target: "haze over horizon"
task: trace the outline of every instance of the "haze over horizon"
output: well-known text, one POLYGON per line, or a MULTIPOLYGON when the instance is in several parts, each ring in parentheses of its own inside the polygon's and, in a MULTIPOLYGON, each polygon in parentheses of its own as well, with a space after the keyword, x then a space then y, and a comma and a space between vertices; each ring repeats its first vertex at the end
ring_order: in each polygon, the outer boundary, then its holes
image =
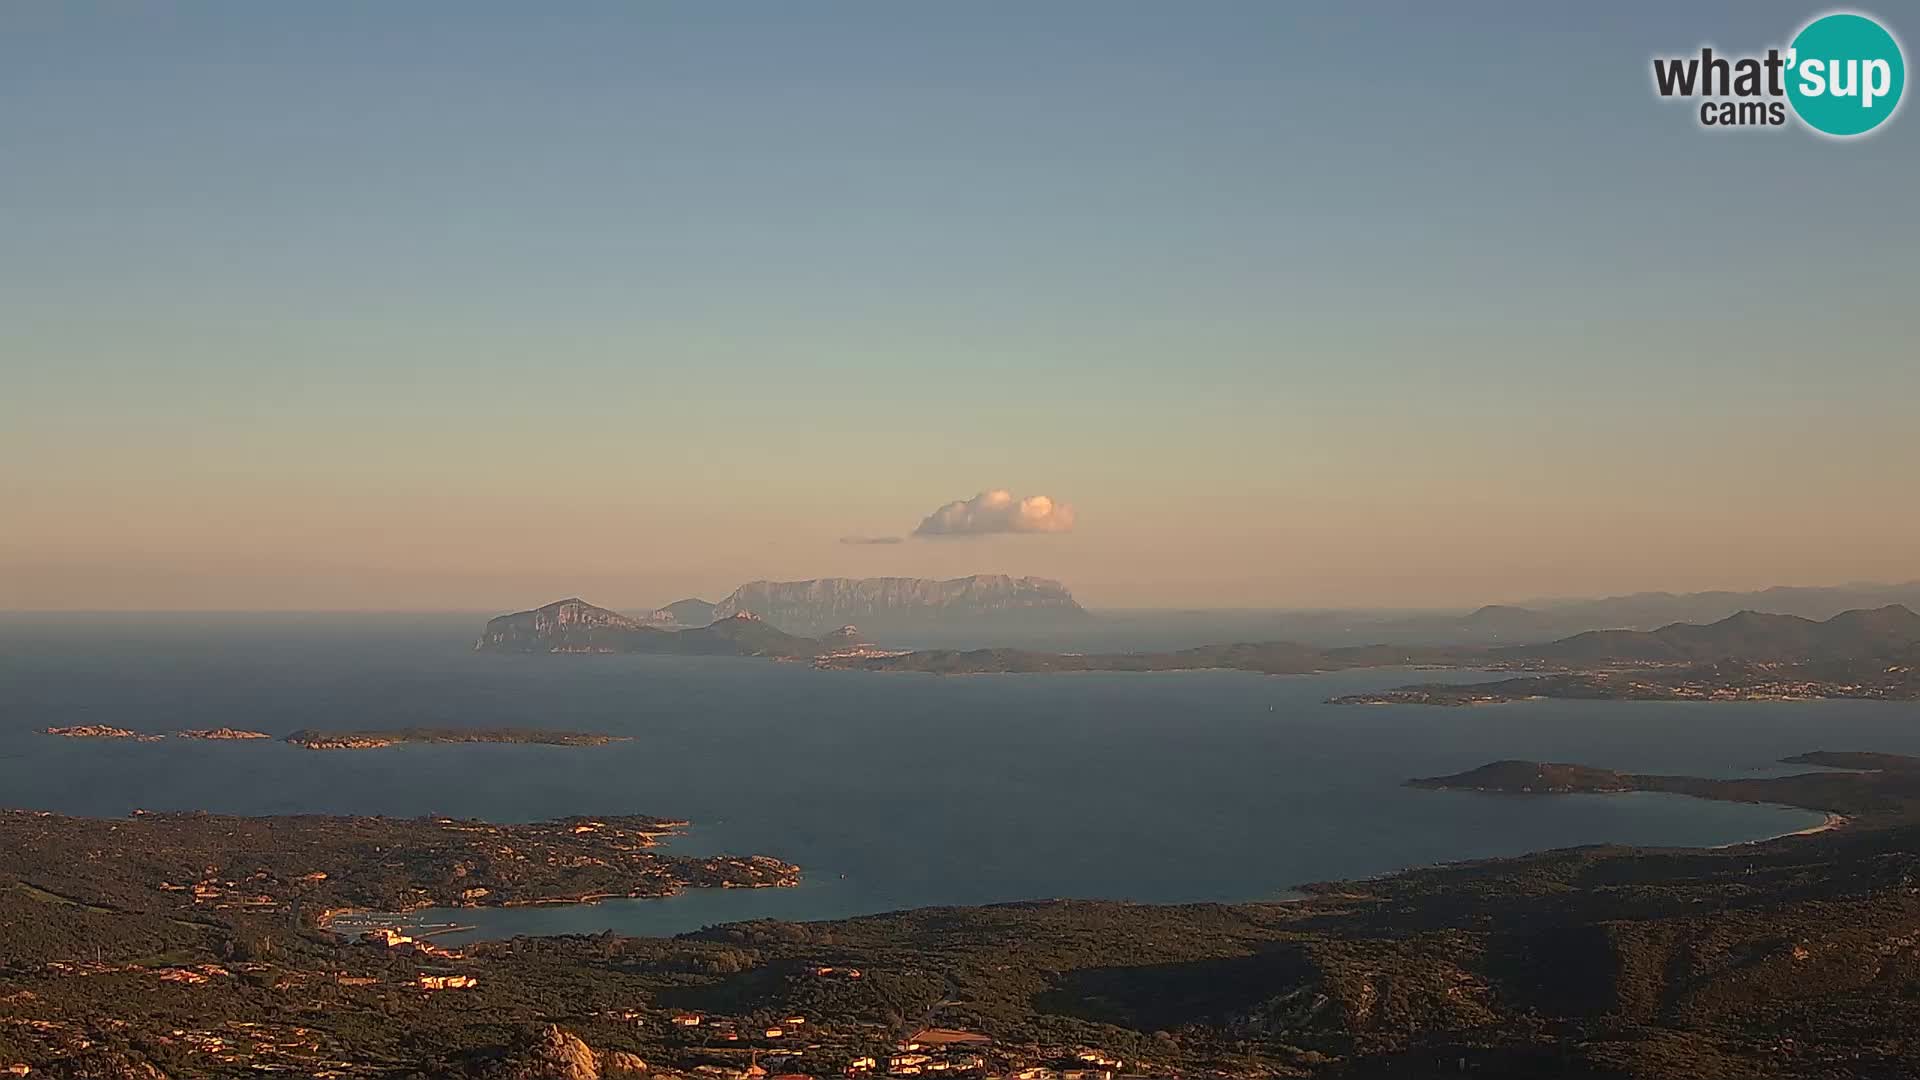
POLYGON ((0 610, 510 610, 572 595, 621 609, 724 594, 746 580, 1004 573, 1059 578, 1089 607, 1462 608, 1543 598, 1920 578, 1914 422, 1920 124, 1911 111, 1873 138, 1842 144, 1791 132, 1707 135, 1648 90, 1647 57, 1712 43, 1733 50, 1778 44, 1811 13, 1806 5, 1513 7, 1471 21, 1440 10, 1063 3, 1042 8, 849 4, 811 11, 720 3, 666 8, 589 3, 536 22, 505 6, 256 8, 14 5, 0 12, 0 134, 0 610))

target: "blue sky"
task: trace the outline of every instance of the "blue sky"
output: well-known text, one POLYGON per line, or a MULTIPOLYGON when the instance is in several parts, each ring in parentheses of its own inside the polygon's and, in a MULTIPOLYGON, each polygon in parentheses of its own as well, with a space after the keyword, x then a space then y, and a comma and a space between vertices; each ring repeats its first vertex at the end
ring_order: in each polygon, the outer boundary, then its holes
POLYGON ((0 607, 509 606, 579 591, 611 603, 652 603, 765 575, 1048 572, 1111 604, 1459 603, 1551 593, 1919 576, 1920 511, 1911 505, 1916 390, 1916 127, 1905 111, 1880 135, 1840 144, 1792 130, 1710 134, 1648 87, 1651 54, 1780 45, 1818 9, 1785 5, 1507 5, 604 3, 537 16, 520 4, 22 4, 0 10, 0 490, 20 521, 0 538, 0 607), (936 505, 1000 486, 1077 506, 1073 533, 849 548, 838 536, 905 532, 936 505))

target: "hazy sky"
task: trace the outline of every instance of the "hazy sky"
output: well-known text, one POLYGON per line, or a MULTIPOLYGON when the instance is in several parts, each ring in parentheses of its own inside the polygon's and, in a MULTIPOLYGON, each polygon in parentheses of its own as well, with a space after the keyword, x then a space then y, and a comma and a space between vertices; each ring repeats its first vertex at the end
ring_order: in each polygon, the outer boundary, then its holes
MULTIPOLYGON (((1005 572, 1058 576, 1091 605, 1445 605, 1534 596, 1920 577, 1920 120, 1910 103, 1882 134, 1843 144, 1793 130, 1711 135, 1649 89, 1651 54, 1778 45, 1819 8, 1801 5, 1117 3, 6 4, 0 25, 0 608, 514 608, 576 593, 616 607, 719 594, 752 577, 1005 572), (940 505, 998 487, 1070 504, 1072 529, 845 545, 842 536, 906 536, 940 505)), ((1913 63, 1920 16, 1888 6, 1913 63)))

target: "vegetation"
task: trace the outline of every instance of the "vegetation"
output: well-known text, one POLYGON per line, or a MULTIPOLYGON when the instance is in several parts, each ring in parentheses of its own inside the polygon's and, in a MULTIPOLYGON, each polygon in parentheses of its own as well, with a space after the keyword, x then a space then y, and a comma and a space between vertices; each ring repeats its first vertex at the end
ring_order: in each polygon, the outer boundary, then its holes
POLYGON ((1676 624, 1653 631, 1593 631, 1542 645, 1491 648, 1366 645, 1322 649, 1289 642, 1241 643, 1153 653, 1067 654, 1008 649, 926 650, 898 654, 831 657, 819 661, 823 666, 945 674, 1226 669, 1286 675, 1391 666, 1610 669, 1515 678, 1464 686, 1420 685, 1338 699, 1342 703, 1472 704, 1533 697, 1650 698, 1708 698, 1723 690, 1735 697, 1920 697, 1920 614, 1892 604, 1876 610, 1846 612, 1824 622, 1745 612, 1706 626, 1676 624))
POLYGON ((1621 774, 1578 766, 1503 761, 1445 781, 1569 790, 1645 789, 1806 806, 1854 815, 1848 828, 1717 850, 1586 848, 1416 870, 1375 881, 1309 885, 1302 903, 1154 906, 1107 902, 1049 902, 920 910, 810 925, 752 921, 667 940, 597 935, 487 942, 459 952, 341 941, 305 916, 318 906, 444 896, 453 884, 486 880, 523 895, 586 886, 645 847, 658 819, 500 826, 469 822, 149 815, 113 822, 16 813, 0 819, 0 1056, 53 1076, 235 1076, 262 1071, 380 1077, 612 1076, 644 1063, 652 1075, 741 1074, 755 1057, 771 1070, 827 1075, 865 1056, 883 1056, 925 1023, 986 1033, 994 1045, 951 1058, 960 1074, 1115 1058, 1130 1072, 1286 1076, 1906 1076, 1920 1071, 1920 893, 1920 759, 1821 751, 1808 762, 1853 770, 1737 780, 1621 774), (221 883, 215 898, 161 887, 188 879, 221 883), (286 900, 262 906, 230 901, 254 890, 286 900), (629 840, 594 847, 596 830, 629 840), (670 1019, 698 1012, 699 1027, 670 1019))
POLYGON ((659 839, 685 824, 651 817, 570 818, 529 824, 497 824, 459 819, 301 816, 273 817, 142 813, 118 820, 0 811, 0 874, 14 882, 118 912, 143 912, 198 919, 226 910, 277 916, 291 923, 324 923, 325 913, 337 909, 407 910, 436 905, 537 903, 608 896, 665 896, 687 887, 789 885, 797 882, 798 868, 764 856, 683 857, 655 850, 659 839))

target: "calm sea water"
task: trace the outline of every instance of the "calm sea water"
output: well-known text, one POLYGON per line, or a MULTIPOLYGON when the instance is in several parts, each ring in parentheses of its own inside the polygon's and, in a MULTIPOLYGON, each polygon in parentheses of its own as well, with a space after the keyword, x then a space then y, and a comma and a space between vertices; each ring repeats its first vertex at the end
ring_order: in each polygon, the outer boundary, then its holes
POLYGON ((803 865, 808 883, 796 890, 695 891, 674 900, 458 913, 486 934, 615 930, 664 934, 749 917, 822 918, 907 907, 1058 896, 1168 901, 1272 899, 1302 881, 1373 875, 1415 865, 1596 842, 1695 845, 1756 839, 1818 823, 1810 812, 1642 794, 1514 799, 1405 789, 1399 782, 1517 756, 1637 770, 1747 776, 1771 770, 1777 757, 1818 748, 1920 752, 1920 707, 1879 703, 1688 704, 1547 702, 1466 709, 1325 706, 1327 696, 1435 677, 1391 670, 1293 678, 1224 673, 940 677, 815 671, 802 665, 731 659, 477 655, 468 650, 479 620, 462 617, 0 617, 0 805, 118 816, 137 808, 259 813, 445 814, 520 821, 570 814, 650 813, 695 821, 680 850, 770 853, 803 865), (611 747, 425 746, 363 752, 311 752, 276 743, 78 741, 43 736, 41 727, 97 722, 151 731, 226 725, 282 734, 303 726, 510 725, 606 731, 633 737, 611 747))

